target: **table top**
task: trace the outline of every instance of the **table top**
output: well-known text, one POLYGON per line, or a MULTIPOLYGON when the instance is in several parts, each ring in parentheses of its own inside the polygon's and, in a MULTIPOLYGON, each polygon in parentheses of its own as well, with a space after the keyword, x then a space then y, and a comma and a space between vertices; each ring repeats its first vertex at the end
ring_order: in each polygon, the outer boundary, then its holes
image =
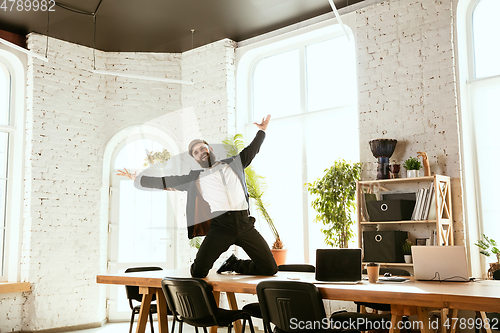
MULTIPOLYGON (((215 291, 255 294, 257 284, 264 280, 277 280, 300 281, 314 283, 320 291, 324 299, 384 303, 388 304, 443 308, 443 307, 467 310, 495 312, 500 312, 500 281, 486 280, 481 280, 473 282, 454 282, 420 281, 411 280, 404 283, 371 283, 364 281, 359 284, 334 284, 319 282, 314 279, 314 273, 291 272, 279 272, 274 276, 262 276, 231 274, 217 274, 212 270, 205 279, 210 283, 215 291)), ((145 287, 161 288, 161 280, 165 277, 190 277, 189 269, 170 270, 104 275, 98 275, 96 279, 99 284, 133 285, 145 287)))

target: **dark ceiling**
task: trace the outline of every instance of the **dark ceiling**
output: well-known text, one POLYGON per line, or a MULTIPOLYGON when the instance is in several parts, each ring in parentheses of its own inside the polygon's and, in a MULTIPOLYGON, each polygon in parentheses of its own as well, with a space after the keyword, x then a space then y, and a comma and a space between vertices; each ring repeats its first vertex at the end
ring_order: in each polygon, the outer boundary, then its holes
MULTIPOLYGON (((48 16, 46 12, 30 10, 17 11, 15 4, 10 11, 13 0, 8 0, 6 8, 0 8, 0 29, 22 35, 34 32, 46 35, 48 26, 49 36, 82 45, 92 47, 94 40, 93 16, 85 13, 91 14, 98 8, 96 15, 96 28, 95 47, 103 51, 170 52, 181 52, 225 38, 229 38, 237 42, 305 20, 332 11, 328 0, 84 0, 60 0, 48 16), (61 6, 68 7, 84 13, 80 13, 65 9, 61 6)), ((364 0, 334 0, 338 9, 364 0)), ((21 1, 26 4, 34 4, 35 0, 21 1)))

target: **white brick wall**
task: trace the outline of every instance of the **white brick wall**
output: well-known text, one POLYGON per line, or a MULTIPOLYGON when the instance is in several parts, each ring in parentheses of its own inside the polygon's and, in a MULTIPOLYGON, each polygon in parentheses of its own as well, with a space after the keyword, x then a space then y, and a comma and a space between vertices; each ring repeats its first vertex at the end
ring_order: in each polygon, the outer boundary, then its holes
MULTIPOLYGON (((0 331, 35 331, 54 328, 99 323, 103 320, 102 303, 95 280, 96 274, 103 273, 102 259, 107 252, 100 225, 100 212, 103 154, 108 140, 121 130, 132 125, 152 122, 162 126, 175 137, 187 138, 185 123, 204 129, 202 134, 218 138, 232 126, 227 120, 228 108, 234 116, 234 94, 234 86, 225 82, 234 82, 234 43, 226 40, 191 51, 184 61, 182 54, 111 53, 96 51, 96 67, 136 74, 182 79, 181 63, 188 68, 196 84, 189 93, 196 98, 183 99, 191 102, 186 112, 182 108, 182 86, 178 84, 162 83, 93 74, 92 49, 49 38, 48 64, 35 59, 28 64, 26 135, 26 154, 24 218, 21 277, 32 283, 32 293, 4 295, 0 298, 0 331), (191 112, 198 118, 188 122, 191 112), (199 89, 203 92, 197 95, 195 89, 199 89)), ((182 227, 177 243, 180 247, 178 261, 189 262, 196 251, 189 248, 185 231, 182 227)), ((45 49, 45 37, 33 33, 28 40, 30 48, 41 54, 45 49)), ((184 151, 184 141, 179 147, 184 151)))
POLYGON ((416 0, 390 0, 357 11, 357 40, 359 85, 360 139, 361 160, 364 164, 363 179, 374 179, 376 174, 376 160, 370 151, 368 143, 371 139, 382 138, 395 138, 399 142, 391 159, 401 163, 410 156, 416 157, 418 151, 426 151, 430 161, 432 174, 436 173, 450 176, 452 180, 453 207, 455 235, 456 244, 463 244, 464 236, 460 156, 456 91, 455 63, 454 59, 452 1, 416 0))

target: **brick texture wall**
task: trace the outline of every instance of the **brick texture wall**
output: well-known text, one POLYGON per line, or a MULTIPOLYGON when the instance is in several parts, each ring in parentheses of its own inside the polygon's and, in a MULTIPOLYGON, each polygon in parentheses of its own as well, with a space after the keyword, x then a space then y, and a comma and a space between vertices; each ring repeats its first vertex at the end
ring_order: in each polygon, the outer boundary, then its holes
MULTIPOLYGON (((183 98, 183 85, 154 82, 93 74, 93 53, 91 49, 51 38, 49 38, 48 64, 37 59, 29 60, 28 68, 26 132, 26 158, 22 263, 22 279, 32 283, 32 293, 4 295, 0 298, 0 332, 23 331, 35 331, 62 327, 98 324, 105 318, 101 288, 95 284, 95 274, 104 273, 107 235, 103 235, 100 217, 103 156, 107 143, 116 133, 132 125, 158 123, 172 136, 186 138, 193 134, 185 124, 204 129, 201 134, 215 138, 225 137, 229 127, 234 126, 234 87, 226 82, 234 82, 234 43, 224 40, 192 51, 184 58, 183 54, 107 53, 96 51, 96 68, 179 79, 190 75, 196 84, 188 91, 190 98, 183 98), (233 123, 228 122, 228 113, 233 114, 233 123), (183 74, 182 65, 189 69, 189 74, 183 74), (190 102, 185 110, 182 101, 190 102)), ((190 262, 195 252, 189 248, 184 225, 179 226, 178 242, 179 262, 190 262)), ((29 48, 39 53, 44 53, 46 38, 32 33, 28 39, 29 48)))
POLYGON ((464 237, 458 115, 454 53, 452 0, 390 0, 357 11, 357 43, 359 99, 360 144, 361 160, 364 164, 363 179, 376 179, 376 160, 370 151, 368 143, 371 139, 384 138, 394 138, 399 141, 391 160, 401 163, 410 156, 416 157, 418 151, 426 151, 430 161, 431 173, 443 174, 451 177, 455 242, 463 245, 464 237))

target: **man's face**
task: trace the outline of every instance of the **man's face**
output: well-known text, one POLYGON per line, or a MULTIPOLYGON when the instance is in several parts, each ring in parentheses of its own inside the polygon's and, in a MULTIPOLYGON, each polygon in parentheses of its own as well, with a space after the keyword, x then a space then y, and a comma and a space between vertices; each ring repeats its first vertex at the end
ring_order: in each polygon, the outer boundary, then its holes
POLYGON ((215 156, 211 147, 203 143, 198 143, 193 146, 192 151, 192 155, 198 164, 204 168, 207 168, 212 166, 212 165, 215 161, 215 156))

